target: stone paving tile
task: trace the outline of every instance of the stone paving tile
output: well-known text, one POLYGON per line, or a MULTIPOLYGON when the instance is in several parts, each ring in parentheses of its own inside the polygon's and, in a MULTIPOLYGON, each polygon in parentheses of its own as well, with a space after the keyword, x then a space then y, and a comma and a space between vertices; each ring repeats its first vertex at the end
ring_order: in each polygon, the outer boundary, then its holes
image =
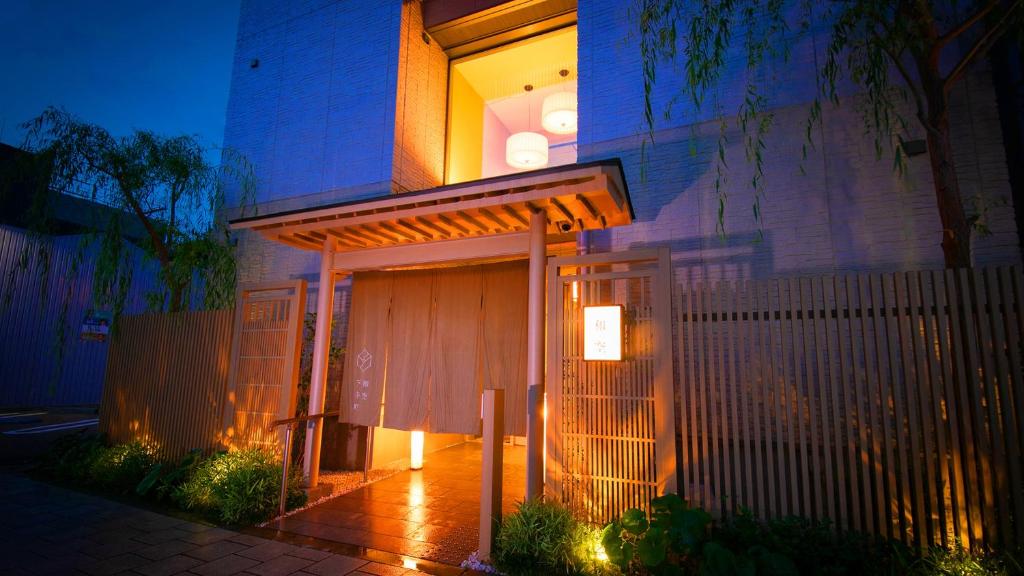
POLYGON ((173 540, 149 546, 135 551, 136 554, 152 560, 158 560, 194 550, 199 547, 191 543, 179 540, 173 540))
POLYGON ((214 527, 207 527, 207 529, 202 531, 196 532, 182 538, 182 540, 199 545, 207 545, 218 541, 228 539, 237 533, 214 527))
POLYGON ((288 555, 311 560, 318 561, 331 556, 331 553, 324 551, 305 547, 297 546, 294 550, 288 553, 288 555))
POLYGON ((191 568, 190 571, 201 576, 231 576, 249 569, 261 563, 259 561, 232 554, 204 564, 191 568))
POLYGON ((250 546, 255 546, 267 542, 266 539, 247 534, 235 534, 227 539, 228 540, 250 546))
POLYGON ((113 541, 107 544, 95 545, 82 545, 78 549, 88 555, 98 559, 104 559, 128 553, 134 552, 140 549, 147 547, 148 544, 128 539, 113 541))
POLYGON ((261 576, 285 576, 315 563, 311 560, 304 559, 291 556, 279 556, 270 560, 248 569, 248 572, 261 576))
POLYGON ((77 569, 92 576, 109 576, 144 565, 150 562, 148 559, 132 554, 123 554, 121 555, 82 563, 77 566, 77 569))
POLYGON ((195 549, 187 552, 186 555, 200 559, 208 562, 234 553, 248 548, 247 546, 238 543, 225 540, 221 540, 195 549))
POLYGON ((146 532, 139 536, 134 537, 135 540, 149 544, 159 544, 165 542, 177 540, 188 537, 192 534, 176 527, 172 528, 159 529, 151 532, 146 532))
POLYGON ((168 576, 180 573, 196 566, 202 563, 202 561, 188 556, 180 555, 174 555, 143 566, 135 568, 135 571, 146 576, 168 576))
POLYGON ((265 540, 257 545, 236 552, 240 555, 260 561, 267 561, 283 555, 292 551, 295 547, 289 544, 282 542, 265 540))
POLYGON ((360 571, 379 576, 402 576, 408 572, 408 569, 401 567, 383 564, 375 562, 370 562, 367 565, 360 567, 360 571))
POLYGON ((340 574, 346 574, 354 570, 359 569, 369 563, 365 560, 341 555, 334 555, 304 568, 304 571, 320 576, 332 576, 340 574))

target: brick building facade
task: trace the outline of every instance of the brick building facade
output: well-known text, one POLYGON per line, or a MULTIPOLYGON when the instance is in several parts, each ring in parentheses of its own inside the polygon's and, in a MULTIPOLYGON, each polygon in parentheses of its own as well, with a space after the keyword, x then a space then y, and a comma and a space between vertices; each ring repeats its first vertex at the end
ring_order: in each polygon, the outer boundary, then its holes
MULTIPOLYGON (((769 66, 775 88, 769 96, 776 121, 768 140, 762 223, 752 217, 751 167, 744 159, 742 136, 734 126, 729 134, 725 235, 719 234, 713 157, 719 128, 712 105, 698 111, 677 103, 671 120, 660 119, 644 161, 643 93, 640 54, 626 2, 595 0, 573 4, 578 35, 579 161, 621 157, 637 216, 634 225, 593 233, 589 239, 594 251, 669 244, 677 279, 758 278, 865 271, 941 268, 940 225, 926 154, 909 158, 906 174, 894 173, 890 155, 878 159, 857 107, 857 94, 847 85, 840 107, 826 106, 808 159, 801 161, 808 107, 814 93, 813 62, 827 39, 825 27, 794 33, 790 61, 769 66)), ((248 0, 242 6, 224 145, 242 151, 256 168, 258 211, 266 213, 429 188, 443 183, 448 56, 424 29, 424 9, 443 21, 443 3, 312 0, 290 3, 248 0)), ((965 199, 984 203, 990 234, 973 238, 976 264, 1017 264, 1020 256, 996 101, 990 74, 982 68, 963 81, 954 96, 953 119, 957 167, 965 199)), ((243 282, 299 277, 316 280, 316 254, 297 251, 244 232, 240 236, 240 274, 243 282)), ((708 99, 726 111, 736 110, 746 88, 739 54, 730 60, 727 73, 708 99)), ((666 66, 654 93, 655 108, 663 108, 677 89, 671 69, 666 66)), ((912 121, 907 139, 924 137, 912 121)), ((346 298, 334 299, 339 312, 346 298)), ((483 9, 500 3, 480 1, 483 9)))

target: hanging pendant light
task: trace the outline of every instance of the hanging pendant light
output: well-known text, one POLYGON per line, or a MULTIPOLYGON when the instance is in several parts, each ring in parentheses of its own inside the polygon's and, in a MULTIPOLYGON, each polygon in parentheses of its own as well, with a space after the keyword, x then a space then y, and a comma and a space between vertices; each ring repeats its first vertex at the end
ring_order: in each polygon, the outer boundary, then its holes
MULTIPOLYGON (((548 162, 548 139, 541 134, 527 130, 515 133, 509 136, 506 141, 506 161, 509 166, 519 169, 536 169, 546 166, 548 162)), ((533 86, 528 84, 523 89, 527 92, 532 91, 533 86)))
POLYGON ((577 94, 572 92, 558 92, 550 95, 545 98, 542 105, 542 125, 546 131, 556 134, 569 134, 577 132, 578 122, 578 105, 577 94))
POLYGON ((548 141, 546 137, 538 133, 527 131, 514 133, 506 139, 506 161, 510 167, 522 169, 540 168, 548 164, 548 141))

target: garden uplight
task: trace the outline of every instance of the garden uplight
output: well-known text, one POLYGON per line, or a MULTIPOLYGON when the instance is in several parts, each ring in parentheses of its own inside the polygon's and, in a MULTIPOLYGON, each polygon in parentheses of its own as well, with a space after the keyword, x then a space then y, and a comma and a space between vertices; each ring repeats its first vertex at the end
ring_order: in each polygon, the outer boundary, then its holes
POLYGON ((413 470, 418 470, 422 469, 423 465, 424 435, 424 431, 412 431, 411 436, 411 444, 410 467, 413 470))

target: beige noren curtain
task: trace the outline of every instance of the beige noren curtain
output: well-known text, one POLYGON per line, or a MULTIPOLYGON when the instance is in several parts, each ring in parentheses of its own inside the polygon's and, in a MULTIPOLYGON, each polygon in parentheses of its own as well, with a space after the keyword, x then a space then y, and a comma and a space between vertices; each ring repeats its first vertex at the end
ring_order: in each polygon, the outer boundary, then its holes
POLYGON ((479 361, 482 283, 482 272, 479 265, 439 271, 435 283, 435 312, 433 329, 430 420, 430 430, 469 434, 480 434, 480 403, 481 389, 479 373, 479 361))
POLYGON ((365 425, 380 425, 375 413, 371 416, 364 402, 352 402, 353 397, 384 403, 383 427, 446 433, 478 434, 480 430, 480 397, 482 389, 505 389, 506 434, 524 435, 526 427, 526 337, 528 283, 526 262, 507 263, 439 269, 392 272, 358 273, 354 275, 348 349, 340 417, 342 421, 365 425), (371 378, 359 373, 359 356, 364 348, 375 360, 371 378))
POLYGON ((433 311, 433 287, 435 274, 433 270, 413 270, 394 274, 394 284, 392 300, 391 328, 389 332, 389 355, 386 380, 384 419, 384 427, 405 430, 426 430, 428 413, 430 368, 431 326, 433 311))
POLYGON ((526 372, 527 347, 528 281, 528 263, 524 260, 488 266, 485 274, 483 294, 482 363, 483 389, 505 389, 505 434, 522 436, 526 434, 526 397, 527 393, 526 372))
POLYGON ((385 272, 363 272, 355 274, 353 278, 346 357, 339 410, 339 421, 360 425, 375 426, 380 424, 380 412, 387 361, 387 334, 392 296, 393 274, 385 272))

